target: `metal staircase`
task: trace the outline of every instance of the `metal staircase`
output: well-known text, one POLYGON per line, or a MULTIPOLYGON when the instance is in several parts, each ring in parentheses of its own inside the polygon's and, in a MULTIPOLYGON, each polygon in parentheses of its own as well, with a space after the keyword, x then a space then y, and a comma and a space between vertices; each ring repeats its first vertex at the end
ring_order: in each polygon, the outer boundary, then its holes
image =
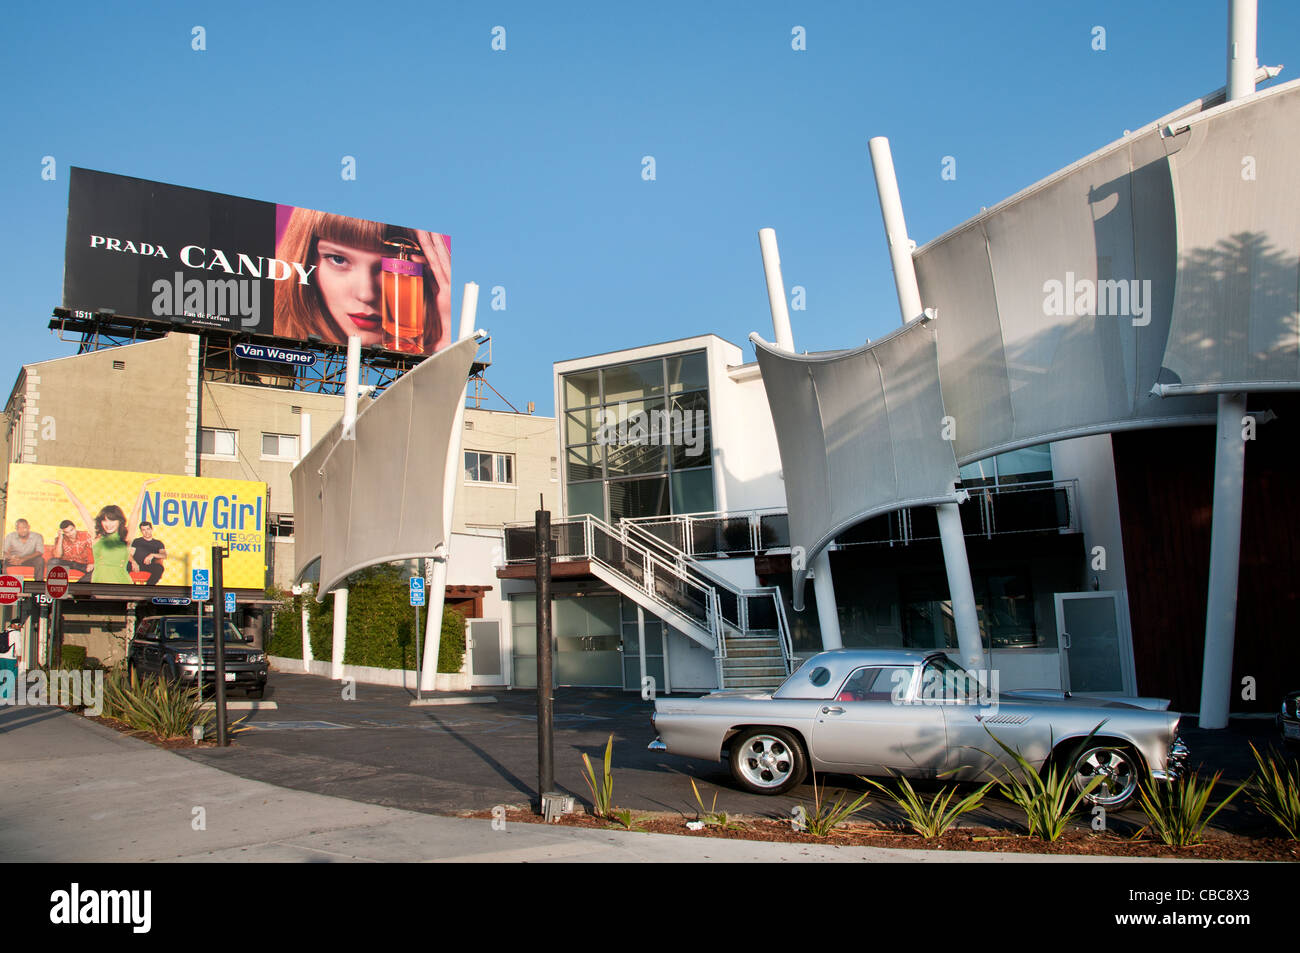
MULTIPOLYGON (((771 690, 791 671, 792 653, 788 626, 779 590, 774 587, 743 589, 711 572, 697 560, 634 523, 624 521, 616 528, 591 515, 556 520, 551 527, 554 561, 589 560, 592 574, 660 619, 713 652, 720 686, 725 689, 771 690)), ((519 526, 506 528, 506 562, 526 563, 536 558, 532 527, 519 526)))

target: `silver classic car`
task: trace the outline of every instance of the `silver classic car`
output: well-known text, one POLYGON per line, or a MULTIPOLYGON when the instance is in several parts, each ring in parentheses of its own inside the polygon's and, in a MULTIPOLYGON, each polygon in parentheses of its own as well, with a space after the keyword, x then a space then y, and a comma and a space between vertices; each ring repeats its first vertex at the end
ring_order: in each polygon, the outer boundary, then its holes
POLYGON ((1131 799, 1148 766, 1156 779, 1176 778, 1188 753, 1178 737, 1179 714, 1166 711, 1168 700, 1073 696, 1059 691, 997 692, 997 672, 969 673, 941 652, 902 650, 838 650, 809 657, 775 692, 723 691, 692 699, 657 699, 652 717, 659 736, 650 748, 709 761, 729 760, 732 775, 743 788, 756 793, 781 794, 802 783, 809 769, 829 773, 980 781, 1015 765, 994 738, 1016 750, 1038 770, 1054 761, 1064 764, 1088 803, 1115 811, 1131 799))

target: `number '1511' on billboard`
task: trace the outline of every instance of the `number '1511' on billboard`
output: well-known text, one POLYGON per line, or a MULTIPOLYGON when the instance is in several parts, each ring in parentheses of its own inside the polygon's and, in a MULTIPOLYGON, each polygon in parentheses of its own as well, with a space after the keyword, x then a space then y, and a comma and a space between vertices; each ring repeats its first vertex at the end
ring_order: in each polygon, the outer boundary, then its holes
POLYGON ((25 464, 10 465, 3 551, 4 572, 30 579, 43 579, 54 565, 66 566, 71 582, 86 581, 99 584, 189 586, 193 569, 210 567, 212 546, 221 545, 229 551, 223 567, 224 584, 231 588, 264 588, 266 577, 267 487, 261 482, 25 464))

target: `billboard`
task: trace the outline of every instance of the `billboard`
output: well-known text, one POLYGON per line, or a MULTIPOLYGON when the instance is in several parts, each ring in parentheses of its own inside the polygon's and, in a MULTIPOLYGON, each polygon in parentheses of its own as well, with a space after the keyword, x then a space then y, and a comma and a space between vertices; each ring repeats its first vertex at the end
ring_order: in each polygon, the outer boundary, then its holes
POLYGON ((63 303, 75 316, 90 317, 105 308, 124 316, 180 320, 186 324, 305 341, 314 336, 324 343, 346 345, 349 335, 359 335, 363 346, 424 356, 450 343, 450 239, 437 233, 77 168, 70 178, 63 303))
POLYGON ((4 571, 27 579, 43 579, 54 564, 67 567, 71 582, 88 581, 96 584, 190 586, 192 569, 211 567, 211 547, 222 544, 229 551, 223 566, 224 585, 231 588, 264 589, 266 577, 267 486, 261 482, 26 464, 10 464, 2 557, 4 571))

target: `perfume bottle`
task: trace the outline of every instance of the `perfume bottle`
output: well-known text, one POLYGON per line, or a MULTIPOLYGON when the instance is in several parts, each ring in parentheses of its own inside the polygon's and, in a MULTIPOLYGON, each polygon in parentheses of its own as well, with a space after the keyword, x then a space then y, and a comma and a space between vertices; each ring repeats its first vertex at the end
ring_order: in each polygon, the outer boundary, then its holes
POLYGON ((419 251, 418 245, 407 239, 385 240, 385 244, 395 249, 396 257, 384 257, 381 262, 382 278, 382 347, 406 353, 422 353, 424 344, 426 300, 424 290, 425 275, 422 264, 411 259, 412 254, 419 251))

